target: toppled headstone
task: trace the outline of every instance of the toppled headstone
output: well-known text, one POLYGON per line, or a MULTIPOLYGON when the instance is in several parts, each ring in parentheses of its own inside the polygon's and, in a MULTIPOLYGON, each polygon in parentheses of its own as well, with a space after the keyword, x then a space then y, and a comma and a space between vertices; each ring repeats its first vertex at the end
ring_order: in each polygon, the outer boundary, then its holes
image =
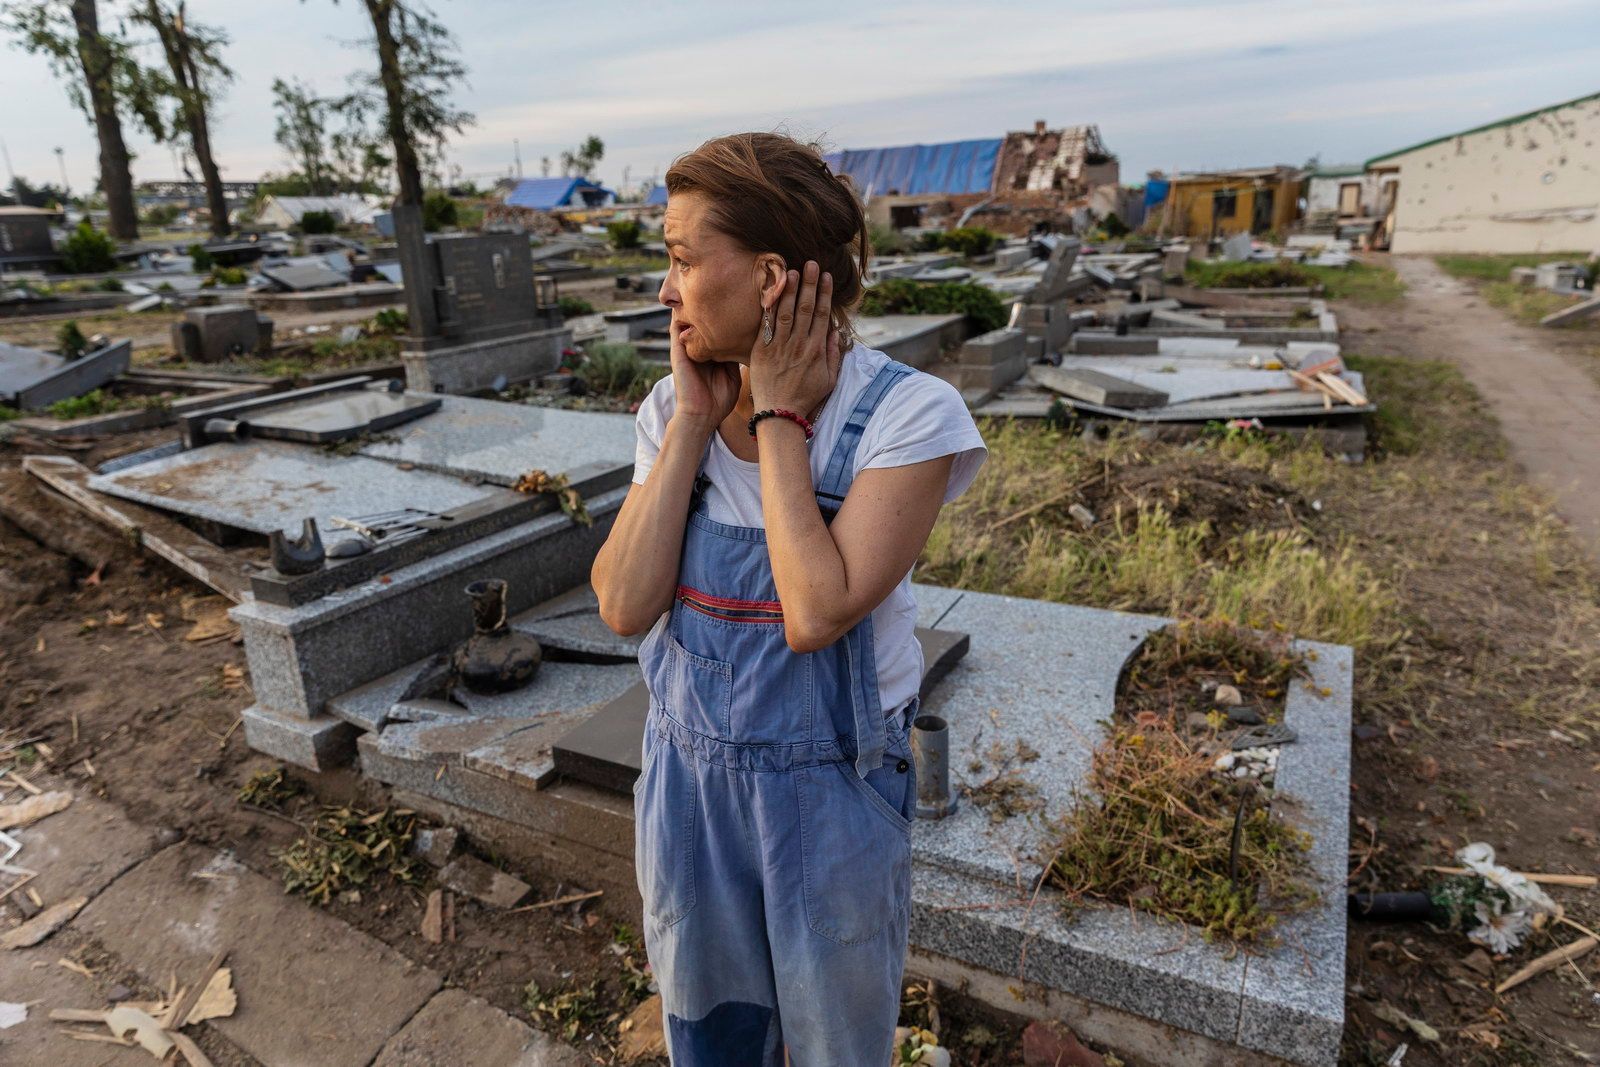
POLYGON ((1169 394, 1089 368, 1060 368, 1040 365, 1029 369, 1030 376, 1041 386, 1059 394, 1089 403, 1116 408, 1148 408, 1165 406, 1168 402, 1169 394))
POLYGON ((238 304, 224 304, 210 307, 193 308, 186 311, 184 321, 172 325, 172 344, 180 359, 186 362, 215 363, 246 355, 267 355, 272 345, 272 321, 257 314, 254 309, 238 304))
POLYGON ((522 903, 532 892, 531 887, 523 881, 496 868, 484 861, 468 855, 460 855, 453 860, 439 872, 438 880, 442 886, 496 908, 509 909, 522 903))

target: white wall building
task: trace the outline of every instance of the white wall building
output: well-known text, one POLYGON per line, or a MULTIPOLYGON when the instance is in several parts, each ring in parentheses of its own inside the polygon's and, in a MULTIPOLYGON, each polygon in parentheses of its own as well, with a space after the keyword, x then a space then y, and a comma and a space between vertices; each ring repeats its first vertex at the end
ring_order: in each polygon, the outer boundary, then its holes
POLYGON ((1470 252, 1474 253, 1589 252, 1600 250, 1600 93, 1440 138, 1368 160, 1367 172, 1397 179, 1397 192, 1384 228, 1394 253, 1470 252))

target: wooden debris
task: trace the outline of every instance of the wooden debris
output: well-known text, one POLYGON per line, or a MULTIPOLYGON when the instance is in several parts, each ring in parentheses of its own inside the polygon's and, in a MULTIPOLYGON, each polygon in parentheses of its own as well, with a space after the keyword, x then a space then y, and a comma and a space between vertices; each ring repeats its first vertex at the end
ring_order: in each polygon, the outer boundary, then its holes
POLYGON ((0 830, 7 830, 28 825, 66 809, 73 801, 72 794, 64 791, 53 791, 34 795, 13 804, 0 805, 0 830))
POLYGON ((128 1005, 119 1005, 105 1014, 104 1022, 119 1039, 132 1032, 138 1044, 159 1059, 164 1059, 175 1046, 172 1038, 155 1019, 145 1012, 128 1005))
POLYGON ((0 950, 9 950, 34 946, 43 941, 72 918, 88 901, 87 897, 79 896, 52 906, 21 925, 0 935, 0 950))
POLYGON ((559 897, 511 909, 511 913, 525 912, 550 908, 585 900, 596 898, 603 895, 604 890, 596 890, 591 892, 578 893, 559 897))
POLYGON ((619 1051, 622 1062, 629 1063, 645 1059, 665 1057, 667 1052, 664 1034, 664 1023, 662 999, 660 994, 654 994, 642 1003, 619 1024, 619 1051))
POLYGON ((425 913, 421 926, 421 935, 428 943, 437 945, 443 941, 443 890, 435 889, 428 895, 425 913))
POLYGON ((181 1026, 190 1026, 209 1019, 231 1016, 237 1008, 237 994, 233 988, 231 968, 224 967, 215 971, 202 990, 194 1005, 182 1022, 181 1026))
POLYGON ((14 783, 29 793, 36 796, 40 794, 44 791, 19 775, 14 771, 10 771, 7 775, 14 783))
POLYGON ((1498 996, 1536 976, 1569 961, 1581 957, 1600 944, 1600 938, 1589 936, 1541 955, 1500 983, 1495 990, 1498 996))
POLYGON ((215 1067, 211 1062, 193 1040, 183 1033, 174 1031, 168 1033, 169 1038, 191 1067, 215 1067))
MULTIPOLYGON (((1600 884, 1600 877, 1591 875, 1551 874, 1524 872, 1513 872, 1526 879, 1537 884, 1551 885, 1578 888, 1593 888, 1600 884)), ((1423 866, 1421 870, 1448 875, 1466 875, 1476 873, 1469 869, 1462 867, 1432 866, 1423 866)))

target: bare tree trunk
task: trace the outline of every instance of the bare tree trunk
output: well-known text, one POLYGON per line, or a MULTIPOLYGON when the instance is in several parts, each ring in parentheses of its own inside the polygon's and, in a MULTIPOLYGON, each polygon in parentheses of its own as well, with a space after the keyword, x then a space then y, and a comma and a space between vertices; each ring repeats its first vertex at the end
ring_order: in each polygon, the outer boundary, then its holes
POLYGON ((184 4, 179 4, 176 23, 170 19, 155 0, 147 0, 147 18, 156 29, 178 90, 184 120, 189 132, 191 144, 205 184, 213 237, 224 238, 231 233, 226 202, 219 171, 211 153, 205 92, 190 54, 189 43, 183 26, 184 4))
POLYGON ((135 240, 138 236, 137 219, 128 149, 124 141, 113 88, 111 55, 99 33, 95 0, 73 0, 71 5, 77 34, 77 54, 84 73, 100 150, 101 184, 107 200, 110 235, 121 240, 135 240))
POLYGON ((405 120, 404 90, 397 47, 391 22, 396 6, 395 0, 364 0, 373 24, 380 60, 380 78, 387 105, 387 127, 395 152, 395 164, 399 188, 396 204, 422 205, 423 199, 422 182, 415 148, 405 120))

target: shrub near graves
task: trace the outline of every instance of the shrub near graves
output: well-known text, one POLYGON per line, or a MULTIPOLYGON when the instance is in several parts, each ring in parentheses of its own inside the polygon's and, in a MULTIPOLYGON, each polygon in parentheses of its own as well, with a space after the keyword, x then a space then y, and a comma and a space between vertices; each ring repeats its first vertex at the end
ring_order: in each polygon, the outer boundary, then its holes
POLYGON ((94 228, 88 220, 83 220, 63 243, 61 250, 63 268, 70 273, 96 273, 114 270, 117 266, 115 242, 110 236, 94 228))
POLYGON ((638 248, 641 242, 641 225, 635 220, 619 220, 608 223, 606 227, 608 236, 614 248, 620 251, 638 248))
POLYGON ((976 333, 985 333, 1006 326, 1007 311, 996 293, 982 286, 964 282, 923 283, 901 278, 889 278, 866 290, 861 303, 861 313, 867 315, 908 314, 964 314, 970 319, 976 333))
POLYGON ((332 234, 337 231, 337 221, 333 213, 322 211, 307 211, 302 214, 300 221, 300 230, 307 235, 332 234))

